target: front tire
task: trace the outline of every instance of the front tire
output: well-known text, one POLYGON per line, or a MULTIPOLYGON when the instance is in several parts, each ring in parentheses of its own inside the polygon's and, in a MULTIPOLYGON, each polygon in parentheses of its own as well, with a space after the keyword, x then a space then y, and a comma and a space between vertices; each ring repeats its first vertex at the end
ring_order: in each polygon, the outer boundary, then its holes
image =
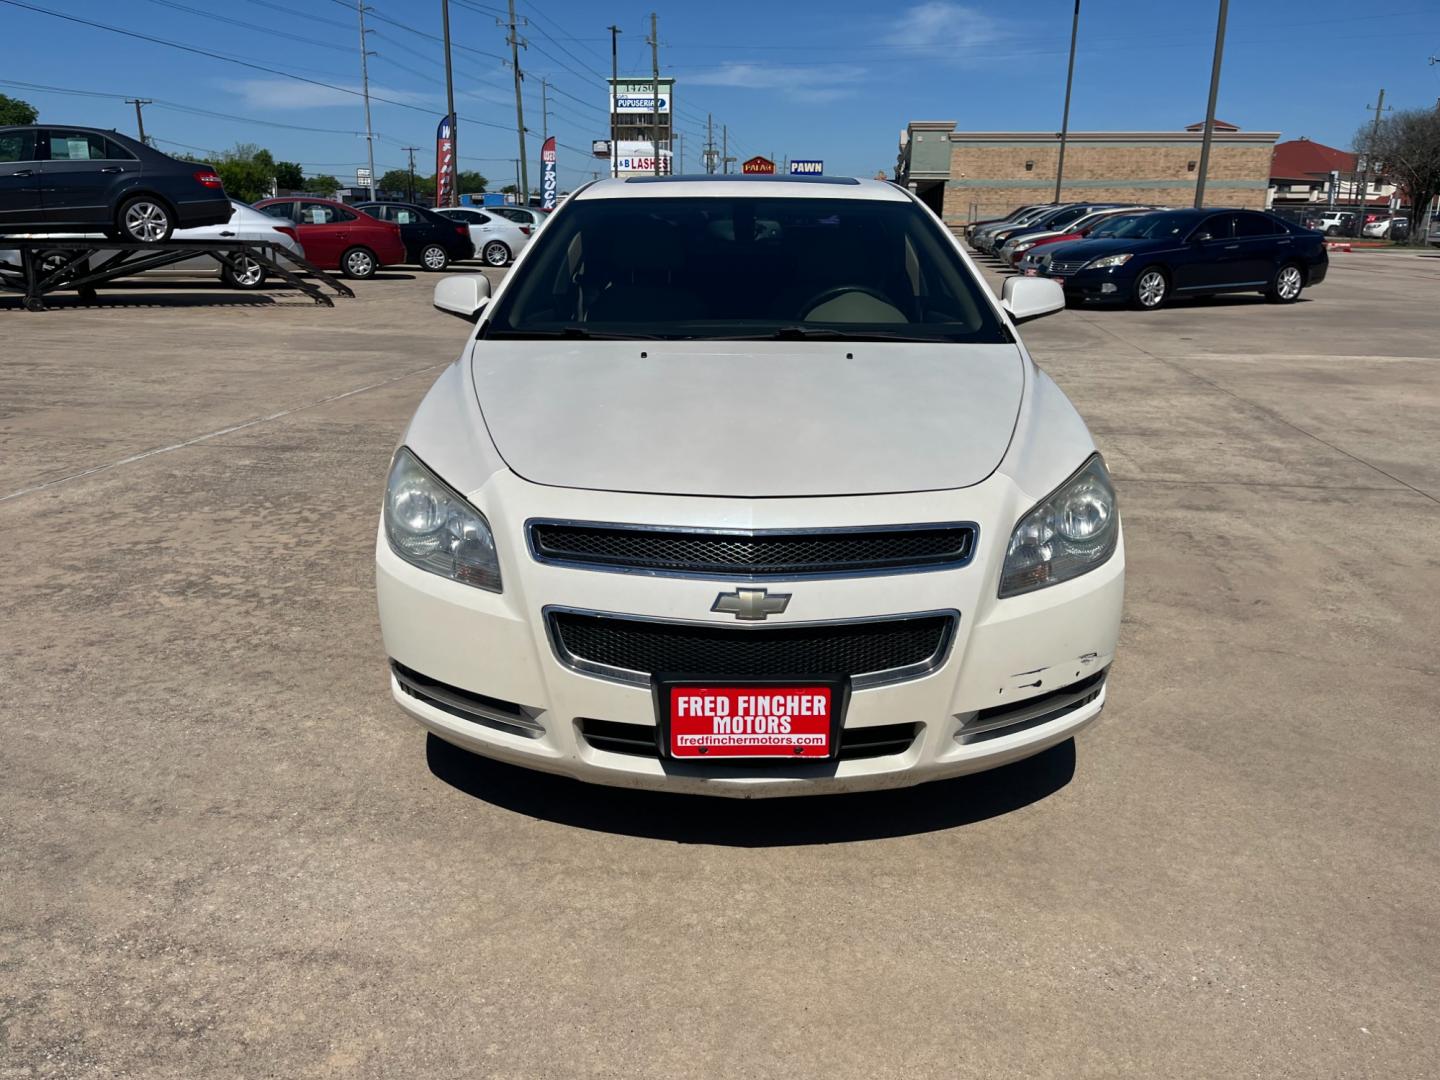
POLYGON ((426 245, 420 256, 420 263, 423 269, 430 272, 441 272, 448 266, 449 260, 448 252, 441 246, 437 244, 426 245))
POLYGON ((378 263, 376 257, 369 249, 362 247, 354 247, 346 251, 342 256, 340 263, 341 269, 346 277, 359 280, 367 279, 373 277, 378 269, 378 263))
POLYGON ((1325 229, 1325 235, 1330 236, 1338 236, 1340 232, 1339 226, 1332 225, 1325 229))
POLYGON ((1286 263, 1277 270, 1265 295, 1271 303, 1294 303, 1299 297, 1304 285, 1303 275, 1299 267, 1293 263, 1286 263))
POLYGON ((237 256, 232 262, 225 265, 221 272, 222 281, 230 288, 241 290, 252 290, 260 288, 265 282, 267 277, 265 269, 257 262, 244 256, 237 256))
POLYGON ((160 200, 151 196, 137 196, 124 201, 117 210, 116 227, 121 239, 131 241, 153 243, 164 243, 169 239, 174 229, 174 217, 168 206, 160 200))
POLYGON ((1169 282, 1163 270, 1152 266, 1142 270, 1135 280, 1132 296, 1132 306, 1140 310, 1157 310, 1166 303, 1169 293, 1169 282))
POLYGON ((512 258, 509 248, 501 241, 491 241, 486 244, 483 250, 483 258, 486 264, 493 267, 502 267, 508 264, 512 258))

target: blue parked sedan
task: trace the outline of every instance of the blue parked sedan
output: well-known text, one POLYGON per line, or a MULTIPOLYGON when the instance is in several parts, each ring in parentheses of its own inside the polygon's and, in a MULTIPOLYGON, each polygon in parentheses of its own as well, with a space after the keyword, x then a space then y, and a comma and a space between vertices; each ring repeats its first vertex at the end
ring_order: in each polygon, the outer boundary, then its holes
POLYGON ((1125 302, 1149 311, 1160 307, 1173 297, 1256 290, 1277 303, 1294 302, 1304 288, 1323 282, 1329 264, 1322 234, 1257 211, 1216 209, 1162 211, 1134 219, 1116 235, 1055 245, 1041 273, 1061 281, 1068 300, 1125 302))

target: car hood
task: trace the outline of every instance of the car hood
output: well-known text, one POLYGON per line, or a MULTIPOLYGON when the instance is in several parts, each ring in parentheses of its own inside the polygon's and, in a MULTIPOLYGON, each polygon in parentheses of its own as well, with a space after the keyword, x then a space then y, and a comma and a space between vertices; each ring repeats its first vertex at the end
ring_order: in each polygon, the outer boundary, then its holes
POLYGON ((1009 445, 1024 391, 1025 365, 1017 346, 843 342, 793 343, 479 341, 471 354, 472 373, 486 426, 505 463, 525 480, 546 485, 643 493, 738 497, 793 497, 895 493, 968 487, 993 473, 1009 445))

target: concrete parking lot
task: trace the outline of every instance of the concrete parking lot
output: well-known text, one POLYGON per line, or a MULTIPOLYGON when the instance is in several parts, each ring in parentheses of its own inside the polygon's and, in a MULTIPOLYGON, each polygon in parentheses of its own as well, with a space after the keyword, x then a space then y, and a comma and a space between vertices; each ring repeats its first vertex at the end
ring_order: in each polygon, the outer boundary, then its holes
POLYGON ((1440 1017, 1440 660, 1440 257, 1336 255, 1329 280, 1292 307, 1228 297, 1151 312, 1070 310, 1024 328, 1029 347, 1084 413, 1116 476, 1130 549, 1126 621, 1106 715, 1075 743, 993 774, 878 795, 736 803, 596 789, 484 762, 428 741, 390 702, 372 589, 372 545, 387 461, 414 404, 465 339, 466 325, 429 307, 433 276, 387 273, 328 310, 281 291, 240 297, 208 285, 114 290, 100 307, 29 314, 0 299, 0 951, 0 1077, 465 1076, 1423 1077, 1435 1075, 1440 1017))

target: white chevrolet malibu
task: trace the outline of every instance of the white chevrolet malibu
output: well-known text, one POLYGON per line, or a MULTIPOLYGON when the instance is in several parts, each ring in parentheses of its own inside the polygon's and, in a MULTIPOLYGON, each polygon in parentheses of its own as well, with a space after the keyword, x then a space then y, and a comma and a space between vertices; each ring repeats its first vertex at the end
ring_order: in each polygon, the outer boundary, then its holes
POLYGON ((1015 324, 1064 306, 1058 285, 1042 278, 1010 278, 998 303, 937 216, 901 188, 870 180, 705 177, 603 180, 576 191, 540 231, 491 300, 484 277, 450 277, 436 286, 435 305, 477 323, 460 356, 424 397, 392 460, 377 543, 377 594, 395 701, 438 737, 492 758, 598 783, 737 796, 791 795, 895 787, 981 770, 1033 755, 1076 734, 1101 712, 1122 611, 1123 545, 1116 499, 1106 468, 1075 408, 1026 353, 1015 324))

